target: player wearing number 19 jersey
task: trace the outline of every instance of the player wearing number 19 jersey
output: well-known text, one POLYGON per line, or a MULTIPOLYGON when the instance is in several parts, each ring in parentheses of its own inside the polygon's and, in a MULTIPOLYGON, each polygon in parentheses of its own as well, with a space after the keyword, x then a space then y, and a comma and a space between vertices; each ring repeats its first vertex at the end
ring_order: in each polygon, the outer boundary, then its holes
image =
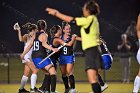
POLYGON ((46 56, 46 48, 55 52, 59 51, 58 50, 58 49, 53 48, 46 43, 47 41, 47 33, 46 35, 45 30, 47 26, 45 21, 43 20, 39 20, 37 23, 38 28, 38 32, 35 33, 37 34, 35 34, 33 39, 29 45, 24 51, 21 56, 23 59, 23 57, 29 50, 33 45, 32 59, 35 65, 38 69, 42 69, 47 72, 49 72, 51 79, 51 92, 55 93, 56 85, 56 72, 54 67, 50 59, 49 58, 43 61, 43 63, 39 64, 39 62, 41 62, 46 56))

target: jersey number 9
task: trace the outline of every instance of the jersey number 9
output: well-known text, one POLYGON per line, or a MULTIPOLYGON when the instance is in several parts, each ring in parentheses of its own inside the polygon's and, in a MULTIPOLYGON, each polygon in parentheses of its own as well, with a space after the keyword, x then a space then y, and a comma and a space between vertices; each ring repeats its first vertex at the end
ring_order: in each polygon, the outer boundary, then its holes
POLYGON ((64 47, 63 50, 63 52, 66 56, 67 52, 67 47, 64 47))

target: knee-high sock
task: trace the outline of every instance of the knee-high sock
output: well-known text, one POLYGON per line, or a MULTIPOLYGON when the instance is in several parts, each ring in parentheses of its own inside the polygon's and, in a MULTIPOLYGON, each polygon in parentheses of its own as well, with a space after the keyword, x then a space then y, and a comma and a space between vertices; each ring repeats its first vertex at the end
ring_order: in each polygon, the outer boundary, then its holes
POLYGON ((101 86, 105 86, 103 85, 105 84, 101 76, 100 75, 99 73, 98 75, 98 79, 101 86))
POLYGON ((36 84, 37 76, 36 74, 32 74, 31 77, 31 88, 34 89, 36 84))
POLYGON ((92 85, 92 89, 94 93, 101 93, 101 88, 98 82, 96 83, 90 84, 92 85))
POLYGON ((75 89, 75 80, 74 75, 70 75, 69 77, 69 81, 70 83, 71 89, 75 89))
POLYGON ((69 88, 68 77, 66 76, 62 76, 63 84, 64 82, 65 89, 68 89, 69 88))
POLYGON ((46 77, 45 82, 45 86, 46 90, 50 92, 51 80, 51 76, 49 75, 45 75, 45 79, 46 77))
POLYGON ((134 87, 133 91, 134 93, 138 93, 138 91, 140 87, 140 77, 138 76, 137 75, 134 81, 134 87))
POLYGON ((50 75, 51 81, 51 92, 55 92, 56 88, 56 75, 50 75))
POLYGON ((50 91, 50 82, 51 84, 50 74, 45 74, 45 76, 42 84, 40 88, 44 90, 47 89, 45 90, 50 91))
POLYGON ((20 89, 23 89, 28 79, 28 77, 23 75, 21 81, 20 85, 20 89))

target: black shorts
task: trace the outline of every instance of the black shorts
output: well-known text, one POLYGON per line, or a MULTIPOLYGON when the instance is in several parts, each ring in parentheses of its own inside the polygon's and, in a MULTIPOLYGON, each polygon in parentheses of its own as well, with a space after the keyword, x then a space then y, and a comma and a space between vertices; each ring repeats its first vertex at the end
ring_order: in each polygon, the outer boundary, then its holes
POLYGON ((96 47, 92 47, 85 50, 85 71, 87 71, 89 69, 93 69, 97 70, 101 68, 101 62, 100 57, 100 53, 98 49, 98 46, 94 46, 96 47))

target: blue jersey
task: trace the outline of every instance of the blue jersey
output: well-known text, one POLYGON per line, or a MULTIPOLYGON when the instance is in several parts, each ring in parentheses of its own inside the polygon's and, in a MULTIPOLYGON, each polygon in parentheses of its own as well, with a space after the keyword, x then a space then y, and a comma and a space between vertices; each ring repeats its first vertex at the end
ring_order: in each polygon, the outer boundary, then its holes
POLYGON ((42 46, 42 42, 39 41, 38 38, 40 35, 41 34, 45 32, 36 32, 36 36, 33 43, 33 47, 32 58, 38 58, 39 57, 44 58, 48 55, 46 53, 46 48, 42 46))
MULTIPOLYGON (((71 46, 64 46, 61 50, 61 55, 63 55, 68 56, 73 55, 73 45, 71 46)), ((67 43, 71 41, 72 35, 68 35, 70 36, 66 39, 68 40, 64 40, 64 35, 62 35, 62 40, 66 42, 67 43)))
MULTIPOLYGON (((60 56, 60 51, 59 51, 57 52, 50 57, 53 63, 56 64, 57 61, 60 61, 58 60, 60 56)), ((54 38, 55 39, 59 37, 55 37, 50 40, 50 44, 51 44, 53 48, 57 48, 61 45, 59 44, 56 46, 53 45, 54 38)), ((50 54, 52 51, 49 53, 50 54)))
POLYGON ((41 69, 48 65, 52 64, 51 60, 49 59, 51 58, 46 59, 43 63, 39 64, 39 62, 40 62, 47 56, 46 49, 46 48, 42 46, 42 42, 40 42, 38 38, 40 34, 45 33, 43 32, 36 32, 36 36, 34 40, 33 46, 32 59, 36 67, 36 68, 41 69))
MULTIPOLYGON (((73 64, 75 61, 75 57, 73 51, 73 45, 71 46, 64 46, 61 50, 60 56, 60 60, 59 64, 61 65, 66 64, 73 64)), ((71 41, 72 36, 71 34, 67 40, 64 40, 64 36, 62 34, 62 40, 66 42, 67 43, 71 41)))

